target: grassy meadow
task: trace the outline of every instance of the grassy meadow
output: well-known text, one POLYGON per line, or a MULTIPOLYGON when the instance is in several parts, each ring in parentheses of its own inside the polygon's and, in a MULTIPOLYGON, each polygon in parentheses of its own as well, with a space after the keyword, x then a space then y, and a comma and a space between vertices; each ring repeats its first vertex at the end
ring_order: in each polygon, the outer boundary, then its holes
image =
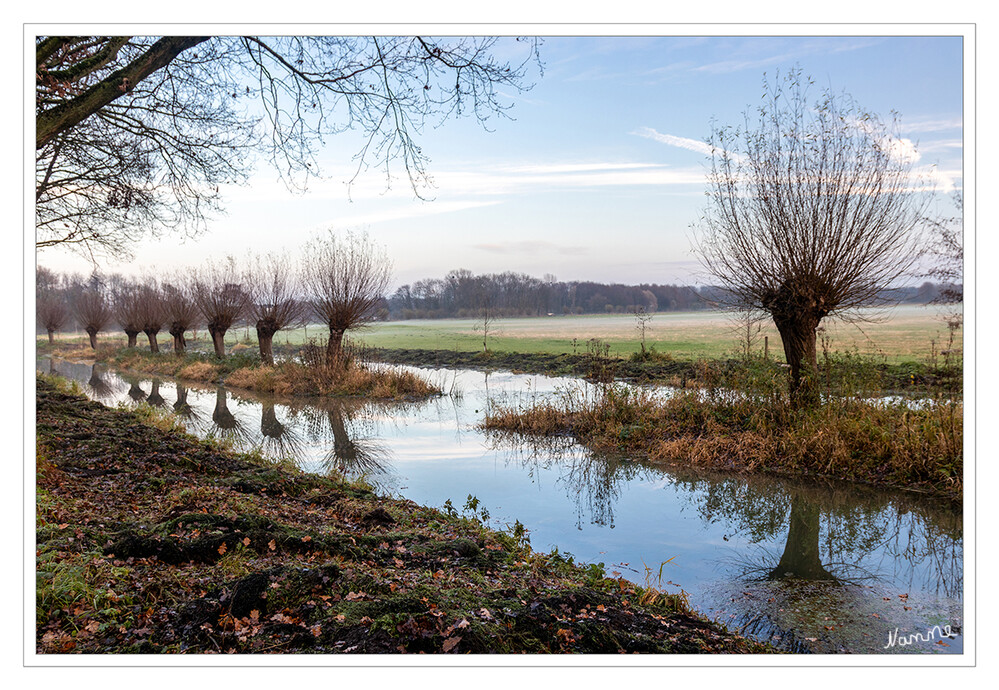
MULTIPOLYGON (((871 320, 856 324, 835 321, 825 324, 830 350, 888 357, 888 361, 926 361, 947 347, 949 334, 940 308, 933 306, 905 305, 889 310, 871 310, 864 316, 871 320)), ((626 356, 641 349, 635 316, 620 314, 501 319, 490 325, 489 350, 505 352, 544 353, 586 353, 588 339, 597 338, 610 347, 610 355, 626 356)), ((646 346, 680 359, 713 358, 738 353, 742 347, 738 324, 728 312, 657 312, 648 324, 646 346)), ((355 334, 354 338, 368 346, 382 348, 476 351, 482 349, 482 332, 476 330, 477 322, 471 319, 401 321, 378 323, 355 334)), ((771 322, 762 322, 760 333, 754 334, 756 350, 762 352, 765 336, 769 337, 769 356, 780 359, 783 355, 779 337, 771 322)), ((293 342, 304 337, 304 331, 300 329, 275 339, 293 342)), ((957 330, 953 349, 962 348, 962 332, 957 330)), ((309 326, 309 336, 321 335, 319 328, 309 326)))
MULTIPOLYGON (((885 359, 891 363, 907 361, 930 363, 935 354, 942 364, 941 350, 947 350, 949 334, 942 309, 936 306, 904 305, 888 310, 869 310, 864 315, 867 320, 857 323, 831 321, 825 324, 827 345, 831 352, 853 352, 885 359)), ((488 348, 497 352, 566 354, 586 354, 589 340, 596 338, 609 348, 609 355, 625 357, 640 350, 640 339, 634 315, 614 314, 499 319, 490 325, 488 348)), ((745 338, 732 314, 724 312, 657 312, 648 324, 645 345, 680 360, 723 357, 741 352, 745 338)), ((353 341, 374 348, 444 350, 474 352, 482 350, 481 324, 472 318, 378 322, 351 334, 353 341)), ((783 358, 782 345, 772 322, 764 321, 753 335, 753 350, 762 354, 765 336, 769 338, 769 356, 777 361, 783 358)), ((274 345, 301 344, 310 338, 323 339, 327 332, 321 325, 311 324, 306 327, 280 332, 275 336, 274 345)), ((228 345, 247 344, 255 347, 255 329, 242 326, 230 330, 225 338, 228 345)), ((124 333, 109 332, 99 335, 100 342, 124 341, 124 333)), ((963 331, 958 329, 952 349, 959 350, 963 347, 963 331)), ((207 333, 201 330, 188 340, 207 342, 207 333)), ((59 340, 85 338, 84 333, 58 335, 59 340)), ((161 333, 160 343, 169 343, 169 337, 161 333)))

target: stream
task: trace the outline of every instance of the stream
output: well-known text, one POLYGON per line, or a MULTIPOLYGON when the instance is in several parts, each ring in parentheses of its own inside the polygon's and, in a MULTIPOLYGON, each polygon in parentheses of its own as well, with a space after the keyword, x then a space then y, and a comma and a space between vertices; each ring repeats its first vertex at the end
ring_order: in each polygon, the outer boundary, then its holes
POLYGON ((570 554, 578 563, 601 563, 607 574, 673 592, 683 590, 696 610, 728 627, 796 652, 872 654, 963 652, 963 528, 961 507, 917 494, 855 484, 716 473, 659 466, 640 459, 592 453, 566 438, 535 447, 506 435, 491 435, 477 428, 490 404, 519 404, 588 384, 578 379, 464 370, 418 370, 442 387, 447 395, 419 402, 387 403, 356 399, 277 399, 218 386, 193 385, 144 375, 109 371, 100 365, 41 358, 36 369, 77 381, 86 396, 110 406, 147 404, 173 411, 194 436, 229 439, 235 449, 295 458, 302 470, 363 478, 380 493, 480 517, 496 529, 510 529, 518 521, 526 527, 534 550, 570 554))

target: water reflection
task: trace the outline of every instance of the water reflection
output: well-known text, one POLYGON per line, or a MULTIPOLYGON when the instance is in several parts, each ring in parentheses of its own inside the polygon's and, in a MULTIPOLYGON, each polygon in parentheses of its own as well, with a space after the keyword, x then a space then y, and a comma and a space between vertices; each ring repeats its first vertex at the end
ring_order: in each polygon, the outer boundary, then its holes
POLYGON ((129 382, 130 386, 127 395, 134 402, 139 403, 146 399, 146 394, 139 385, 138 379, 133 379, 129 382))
POLYGON ((289 426, 278 420, 274 401, 263 401, 261 405, 261 416, 260 429, 262 436, 261 448, 266 455, 282 459, 292 459, 301 455, 303 451, 303 439, 301 434, 295 426, 289 426))
POLYGON ((90 376, 86 382, 88 396, 94 399, 101 401, 107 400, 113 396, 115 392, 113 387, 106 379, 103 375, 104 372, 100 369, 100 365, 95 363, 91 368, 90 376))
POLYGON ((211 418, 215 426, 212 431, 215 436, 222 439, 237 449, 245 449, 253 445, 252 430, 228 408, 228 390, 221 385, 215 388, 215 403, 211 418))
MULTIPOLYGON (((447 372, 464 395, 403 404, 372 403, 361 400, 285 400, 109 373, 89 365, 39 361, 39 366, 86 383, 87 394, 110 403, 174 399, 173 408, 191 433, 228 438, 238 450, 258 449, 273 457, 295 457, 305 470, 365 478, 383 493, 397 493, 425 505, 438 506, 450 498, 458 506, 470 493, 491 511, 498 527, 518 519, 529 528, 535 549, 571 551, 580 561, 608 563, 606 568, 644 584, 646 569, 673 558, 664 569, 664 578, 680 583, 700 610, 761 638, 784 633, 788 648, 798 650, 804 638, 815 651, 880 651, 884 629, 924 630, 928 621, 960 627, 963 613, 963 549, 961 512, 952 505, 912 494, 838 483, 712 473, 692 468, 663 468, 638 459, 587 452, 567 438, 526 446, 521 437, 482 434, 476 427, 490 401, 506 404, 521 398, 557 394, 560 387, 584 384, 497 373, 447 372)), ((960 641, 953 641, 935 651, 960 651, 960 641)))
POLYGON ((166 401, 161 395, 159 390, 162 382, 157 378, 153 378, 151 384, 151 391, 146 399, 147 403, 156 407, 166 407, 166 401))

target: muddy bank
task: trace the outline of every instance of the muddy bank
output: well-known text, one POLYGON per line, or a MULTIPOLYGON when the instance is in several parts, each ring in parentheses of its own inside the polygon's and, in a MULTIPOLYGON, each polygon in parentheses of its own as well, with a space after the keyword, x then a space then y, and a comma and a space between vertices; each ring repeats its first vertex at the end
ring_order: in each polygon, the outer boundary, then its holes
POLYGON ((515 527, 508 533, 486 529, 478 519, 377 496, 365 487, 278 466, 254 456, 231 453, 178 432, 171 421, 149 412, 114 410, 58 390, 47 378, 37 379, 37 647, 40 653, 756 653, 771 651, 690 614, 681 598, 604 576, 596 567, 581 568, 557 554, 535 554, 515 527))

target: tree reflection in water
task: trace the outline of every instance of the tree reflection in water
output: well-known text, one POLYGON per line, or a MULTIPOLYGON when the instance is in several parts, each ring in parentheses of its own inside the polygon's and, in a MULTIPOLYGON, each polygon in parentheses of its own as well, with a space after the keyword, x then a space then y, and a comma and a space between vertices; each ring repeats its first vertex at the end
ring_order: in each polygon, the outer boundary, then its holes
POLYGON ((146 399, 146 393, 141 388, 139 384, 139 380, 134 378, 129 377, 124 380, 130 385, 127 395, 134 403, 140 403, 146 399))
POLYGON ((349 433, 347 425, 352 411, 335 400, 326 406, 325 413, 329 435, 332 442, 322 460, 322 464, 326 472, 334 472, 348 478, 367 478, 377 483, 379 475, 386 475, 389 469, 389 449, 377 439, 353 436, 349 433))
POLYGON ((183 423, 186 429, 191 432, 203 433, 206 420, 205 415, 195 407, 188 403, 188 387, 177 381, 176 388, 176 399, 172 407, 175 414, 183 423))
POLYGON ((87 382, 87 391, 90 396, 100 401, 104 401, 112 398, 115 394, 115 389, 104 377, 105 372, 100 369, 100 365, 95 363, 91 369, 90 377, 87 382))
POLYGON ((227 402, 227 390, 220 385, 216 390, 216 403, 211 417, 214 424, 213 433, 218 437, 232 444, 239 449, 246 450, 253 446, 252 439, 252 434, 247 426, 229 410, 227 402))
POLYGON ((153 378, 151 382, 151 391, 147 397, 146 401, 147 403, 156 407, 164 407, 167 403, 160 393, 159 390, 161 382, 158 378, 153 378))
POLYGON ((291 408, 291 412, 298 418, 313 444, 322 449, 318 462, 318 471, 341 476, 347 479, 362 479, 379 489, 384 489, 394 482, 391 464, 391 453, 387 445, 372 436, 362 435, 361 430, 371 434, 375 431, 374 416, 386 406, 372 401, 347 399, 331 399, 327 398, 309 405, 291 408))
POLYGON ((281 459, 297 459, 303 455, 303 446, 301 434, 296 427, 287 425, 277 419, 274 401, 261 401, 261 421, 260 426, 262 437, 260 448, 263 453, 271 457, 281 459))
POLYGON ((530 439, 502 432, 489 434, 493 449, 500 449, 534 476, 539 468, 556 470, 567 495, 576 505, 577 529, 585 522, 614 528, 615 506, 627 481, 668 481, 664 487, 692 507, 705 525, 721 522, 729 526, 726 539, 738 537, 761 548, 738 550, 739 555, 727 562, 739 580, 803 580, 853 584, 875 580, 906 583, 910 588, 957 599, 963 594, 962 516, 951 504, 908 493, 841 483, 780 480, 761 475, 727 474, 659 466, 646 462, 584 451, 571 438, 530 439), (895 567, 893 572, 878 572, 884 563, 895 567))
POLYGON ((557 469, 559 476, 558 482, 566 489, 566 495, 574 502, 576 517, 576 528, 581 531, 585 522, 614 529, 614 505, 620 498, 622 488, 629 481, 650 476, 649 469, 640 464, 609 455, 598 455, 581 448, 570 437, 554 437, 526 439, 520 435, 503 432, 489 432, 488 437, 492 450, 505 453, 508 461, 517 462, 533 479, 543 470, 557 469))

